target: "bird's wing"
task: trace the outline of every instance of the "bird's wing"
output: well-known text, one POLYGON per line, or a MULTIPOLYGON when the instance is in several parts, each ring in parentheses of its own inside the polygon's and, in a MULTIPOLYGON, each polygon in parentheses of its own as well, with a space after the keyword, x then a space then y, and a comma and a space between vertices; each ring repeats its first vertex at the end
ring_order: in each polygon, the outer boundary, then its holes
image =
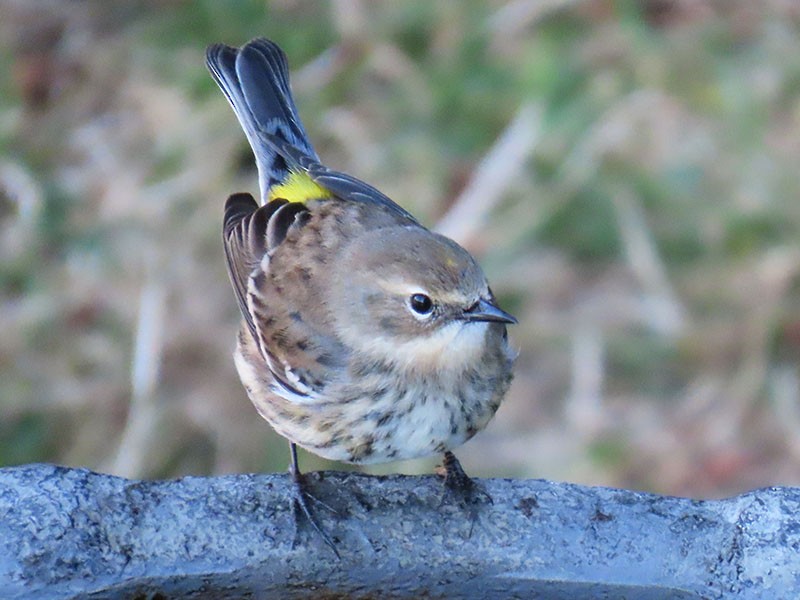
MULTIPOLYGON (((272 147, 275 153, 282 157, 292 173, 305 175, 315 184, 331 195, 335 199, 360 203, 375 204, 388 209, 397 216, 411 224, 419 224, 415 217, 374 187, 352 176, 328 168, 321 164, 318 159, 305 153, 300 149, 275 135, 264 132, 259 135, 266 144, 272 147)), ((278 197, 278 193, 275 189, 271 194, 273 198, 278 197)), ((301 199, 296 200, 303 201, 310 198, 301 199)))
POLYGON ((301 229, 311 214, 305 204, 276 199, 259 208, 250 194, 234 194, 226 202, 223 229, 223 239, 228 271, 240 309, 250 334, 273 377, 275 392, 292 402, 314 402, 322 398, 322 392, 332 375, 346 364, 347 351, 333 335, 323 332, 331 330, 326 325, 327 308, 322 301, 320 287, 328 284, 325 270, 317 270, 315 275, 296 260, 287 268, 285 256, 297 256, 295 246, 278 256, 279 266, 273 269, 271 256, 284 242, 292 226, 301 229))

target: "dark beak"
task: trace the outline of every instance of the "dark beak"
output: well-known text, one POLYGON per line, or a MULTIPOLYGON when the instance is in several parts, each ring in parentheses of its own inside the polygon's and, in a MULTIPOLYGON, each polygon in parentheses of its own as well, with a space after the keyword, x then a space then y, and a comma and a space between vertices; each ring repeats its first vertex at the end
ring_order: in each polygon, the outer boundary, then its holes
POLYGON ((462 318, 466 321, 471 322, 495 322, 513 324, 519 323, 516 318, 485 299, 480 299, 475 305, 464 311, 462 318))

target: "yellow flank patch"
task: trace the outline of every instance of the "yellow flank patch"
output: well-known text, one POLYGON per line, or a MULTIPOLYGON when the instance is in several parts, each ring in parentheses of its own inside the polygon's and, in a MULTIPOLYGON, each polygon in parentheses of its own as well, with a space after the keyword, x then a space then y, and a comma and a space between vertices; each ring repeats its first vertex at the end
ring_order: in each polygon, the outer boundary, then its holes
POLYGON ((291 202, 305 202, 312 199, 327 198, 331 196, 331 192, 314 182, 308 174, 304 172, 291 171, 286 179, 281 183, 272 187, 269 194, 269 199, 283 198, 291 202))

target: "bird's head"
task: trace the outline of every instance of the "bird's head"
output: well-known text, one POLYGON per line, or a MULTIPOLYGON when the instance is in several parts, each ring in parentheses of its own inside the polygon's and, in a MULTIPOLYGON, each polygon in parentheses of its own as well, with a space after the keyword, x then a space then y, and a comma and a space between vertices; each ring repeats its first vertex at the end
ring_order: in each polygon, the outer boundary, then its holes
POLYGON ((334 284, 336 320, 339 335, 354 351, 367 353, 377 359, 410 367, 440 369, 459 366, 478 358, 485 348, 488 331, 498 340, 505 335, 505 324, 517 322, 515 318, 498 307, 481 268, 468 252, 452 240, 418 227, 396 227, 371 231, 357 238, 346 249, 334 284))

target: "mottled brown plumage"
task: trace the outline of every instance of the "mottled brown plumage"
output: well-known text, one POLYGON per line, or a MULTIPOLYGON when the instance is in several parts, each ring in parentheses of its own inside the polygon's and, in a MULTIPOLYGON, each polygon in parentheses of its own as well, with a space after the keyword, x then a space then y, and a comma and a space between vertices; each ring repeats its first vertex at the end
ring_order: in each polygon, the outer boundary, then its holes
POLYGON ((290 95, 285 56, 273 42, 256 39, 240 49, 220 45, 209 48, 207 58, 211 72, 233 106, 255 153, 261 187, 261 206, 248 194, 234 194, 225 204, 224 244, 229 274, 243 317, 235 358, 240 377, 259 413, 285 438, 321 456, 353 463, 383 462, 449 452, 485 427, 496 411, 511 381, 513 354, 507 343, 506 324, 516 320, 498 308, 482 271, 470 254, 456 243, 423 227, 406 211, 368 184, 323 167, 307 138, 290 95))

